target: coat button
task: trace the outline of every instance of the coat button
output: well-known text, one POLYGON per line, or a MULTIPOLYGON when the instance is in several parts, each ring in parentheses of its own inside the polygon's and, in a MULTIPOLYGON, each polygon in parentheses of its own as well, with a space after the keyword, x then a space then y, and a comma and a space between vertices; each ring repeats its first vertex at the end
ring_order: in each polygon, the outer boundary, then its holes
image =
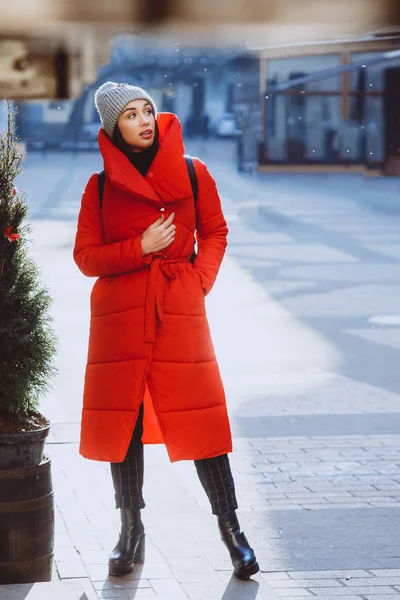
POLYGON ((160 208, 160 212, 164 212, 165 210, 164 206, 163 208, 160 208))
POLYGON ((153 177, 153 173, 151 172, 149 172, 149 177, 152 178, 153 177))

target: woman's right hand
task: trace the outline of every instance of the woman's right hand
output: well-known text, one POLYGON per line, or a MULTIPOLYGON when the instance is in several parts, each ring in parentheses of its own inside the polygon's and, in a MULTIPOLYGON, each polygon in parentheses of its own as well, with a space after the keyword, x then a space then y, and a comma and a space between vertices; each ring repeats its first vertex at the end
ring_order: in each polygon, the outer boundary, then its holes
POLYGON ((175 237, 176 226, 172 224, 175 217, 175 213, 172 213, 164 222, 164 213, 152 224, 146 230, 143 234, 141 239, 142 249, 142 254, 145 255, 160 251, 171 245, 175 237))

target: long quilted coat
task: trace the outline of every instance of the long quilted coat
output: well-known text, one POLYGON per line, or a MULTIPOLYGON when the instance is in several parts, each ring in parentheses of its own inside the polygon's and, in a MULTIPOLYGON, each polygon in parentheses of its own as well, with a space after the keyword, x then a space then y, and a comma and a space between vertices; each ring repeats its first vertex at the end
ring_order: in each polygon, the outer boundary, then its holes
POLYGON ((124 461, 141 405, 144 401, 144 443, 165 443, 171 462, 214 457, 231 451, 231 436, 224 392, 209 330, 205 309, 205 296, 214 284, 226 247, 227 228, 215 183, 204 164, 198 159, 194 160, 198 183, 198 200, 195 206, 185 160, 180 122, 174 114, 162 113, 158 115, 160 147, 145 179, 100 128, 98 139, 106 175, 102 210, 99 204, 97 174, 92 175, 83 194, 74 249, 74 260, 84 275, 97 278, 91 293, 91 315, 88 359, 85 376, 80 452, 86 458, 114 462, 124 461), (161 210, 166 217, 175 212, 176 237, 173 243, 163 252, 142 256, 141 235, 160 215, 161 210), (189 261, 197 228, 198 256, 193 264, 189 261))

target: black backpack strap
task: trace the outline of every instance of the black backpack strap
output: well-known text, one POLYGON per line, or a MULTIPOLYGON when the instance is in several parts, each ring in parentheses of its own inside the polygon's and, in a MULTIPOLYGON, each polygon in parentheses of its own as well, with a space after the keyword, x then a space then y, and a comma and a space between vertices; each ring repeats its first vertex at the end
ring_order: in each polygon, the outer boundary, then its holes
POLYGON ((104 190, 105 180, 105 174, 104 170, 102 170, 97 173, 98 177, 98 193, 99 199, 100 209, 102 209, 103 201, 104 190))
MULTIPOLYGON (((191 184, 194 201, 195 207, 197 202, 198 196, 198 182, 195 168, 193 160, 190 156, 184 156, 185 159, 191 184)), ((194 263, 197 255, 196 251, 196 247, 197 243, 196 234, 194 236, 194 246, 193 251, 189 259, 191 263, 194 263)))
POLYGON ((193 160, 190 156, 185 155, 185 159, 191 184, 195 204, 197 203, 198 195, 198 184, 196 172, 193 160))

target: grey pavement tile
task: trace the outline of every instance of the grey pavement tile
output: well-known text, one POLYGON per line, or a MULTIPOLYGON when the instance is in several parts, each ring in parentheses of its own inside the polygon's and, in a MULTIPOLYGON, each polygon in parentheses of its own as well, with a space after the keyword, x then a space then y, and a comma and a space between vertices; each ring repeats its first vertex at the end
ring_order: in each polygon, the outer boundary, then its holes
POLYGON ((179 584, 186 583, 200 583, 206 580, 208 583, 218 582, 218 578, 215 570, 210 566, 206 570, 202 571, 193 570, 189 570, 172 569, 173 575, 175 579, 179 584))
POLYGON ((256 490, 250 491, 242 491, 241 494, 245 499, 257 500, 280 499, 287 499, 289 495, 278 491, 274 492, 267 490, 263 491, 265 490, 258 488, 256 490))
MULTIPOLYGON (((253 471, 258 470, 267 473, 279 473, 289 471, 294 471, 296 474, 301 468, 300 464, 295 462, 286 462, 272 465, 265 461, 257 461, 250 464, 248 468, 253 471)), ((239 467, 238 472, 243 472, 239 467)))
MULTIPOLYGON (((367 586, 361 587, 344 587, 340 588, 340 596, 355 595, 371 595, 393 594, 393 589, 388 586, 384 586, 376 585, 374 579, 374 585, 367 586)), ((310 587, 309 589, 317 596, 324 595, 332 595, 337 594, 337 588, 330 587, 322 588, 314 588, 310 587)))
MULTIPOLYGON (((79 551, 86 550, 102 550, 102 547, 99 541, 96 537, 93 532, 85 532, 77 530, 69 530, 69 534, 73 544, 79 551)), ((56 540, 57 543, 57 537, 56 540)))
POLYGON ((397 547, 398 549, 399 543, 398 537, 399 533, 399 529, 394 523, 391 531, 392 535, 390 538, 387 533, 388 532, 383 529, 377 532, 374 538, 375 542, 380 544, 384 547, 390 547, 391 549, 390 554, 392 554, 393 547, 397 547))
POLYGON ((183 590, 183 586, 180 586, 176 581, 169 579, 150 579, 150 583, 156 594, 159 597, 166 600, 187 600, 186 595, 183 590))
MULTIPOLYGON (((381 576, 373 580, 375 585, 400 586, 400 577, 388 576, 381 576)), ((342 580, 345 585, 350 586, 359 586, 368 585, 372 582, 370 578, 360 578, 358 579, 353 579, 349 581, 344 581, 342 580)))
POLYGON ((245 480, 250 484, 258 485, 264 483, 284 483, 288 484, 294 481, 293 477, 281 473, 273 474, 261 473, 251 477, 250 475, 246 475, 245 480))
MULTIPOLYGON (((318 596, 318 600, 342 600, 343 596, 340 596, 329 595, 325 596, 318 596)), ((353 596, 349 595, 344 597, 347 600, 363 600, 364 596, 360 596, 356 595, 353 596)))
POLYGON ((54 542, 55 546, 55 549, 61 549, 65 548, 74 549, 74 544, 69 533, 65 533, 56 533, 54 542))
MULTIPOLYGON (((75 586, 77 590, 82 589, 85 593, 87 597, 87 600, 97 600, 97 595, 95 590, 89 578, 84 579, 82 578, 74 579, 70 578, 72 579, 67 579, 62 581, 63 587, 68 588, 74 589, 75 586)), ((53 600, 59 600, 58 599, 53 600)))
POLYGON ((370 572, 375 576, 378 577, 400 577, 400 569, 375 569, 370 572))
POLYGON ((197 583, 190 584, 183 584, 183 590, 185 594, 184 598, 191 600, 204 600, 204 594, 206 593, 207 600, 220 600, 223 596, 223 591, 222 586, 211 587, 207 587, 207 593, 204 589, 204 585, 197 583))
POLYGON ((327 579, 304 579, 282 580, 275 580, 271 578, 268 580, 270 586, 277 589, 277 593, 279 594, 279 588, 300 588, 321 587, 325 587, 329 585, 331 587, 343 587, 342 582, 331 579, 328 584, 327 579))
MULTIPOLYGON (((172 578, 173 576, 171 571, 167 564, 163 563, 148 565, 145 563, 143 567, 137 565, 132 573, 124 577, 124 580, 147 579, 163 579, 172 578)), ((90 577, 93 582, 105 581, 108 577, 108 563, 103 563, 98 565, 88 564, 86 567, 90 577)))
POLYGON ((79 555, 84 564, 95 564, 108 563, 109 556, 109 552, 105 550, 83 550, 79 552, 79 555))
MULTIPOLYGON (((100 529, 97 527, 94 529, 96 537, 102 549, 111 551, 115 544, 118 538, 119 533, 115 527, 111 527, 107 529, 100 529)), ((91 548, 86 548, 89 549, 91 548)))
POLYGON ((395 557, 397 558, 380 558, 379 561, 379 567, 389 569, 400 569, 400 557, 395 557))
MULTIPOLYGON (((208 555, 208 559, 213 562, 212 563, 213 568, 216 572, 221 571, 232 573, 232 563, 229 557, 210 557, 210 555, 208 555)), ((257 552, 257 556, 261 555, 260 554, 260 551, 257 546, 256 548, 257 552)), ((256 546, 256 544, 253 545, 256 546)))
POLYGON ((269 573, 261 573, 261 576, 264 580, 269 582, 271 580, 276 582, 277 581, 282 581, 287 580, 291 581, 292 580, 290 576, 287 572, 273 572, 269 573))
MULTIPOLYGON (((169 557, 168 564, 176 580, 180 583, 196 583, 206 580, 211 583, 214 582, 218 583, 218 579, 215 570, 215 565, 204 558, 201 558, 195 561, 189 558, 182 558, 178 560, 169 557)), ((231 565, 229 569, 233 569, 231 565)))
POLYGON ((367 594, 363 596, 367 600, 399 600, 400 593, 396 595, 391 594, 393 595, 387 594, 389 595, 376 595, 370 596, 367 594))
POLYGON ((86 515, 80 511, 76 511, 73 509, 64 507, 61 511, 62 517, 65 524, 68 529, 69 530, 90 531, 91 527, 91 524, 86 515))
MULTIPOLYGON (((269 453, 268 456, 263 459, 265 461, 257 460, 255 464, 286 464, 289 462, 296 462, 293 458, 305 459, 305 453, 301 451, 297 453, 269 453)), ((260 458, 261 457, 261 453, 259 453, 260 458)))
POLYGON ((358 502, 346 502, 344 499, 342 502, 334 504, 328 502, 324 503, 320 503, 316 501, 315 503, 303 502, 300 506, 303 508, 307 508, 310 510, 314 510, 318 509, 321 510, 342 509, 350 508, 355 509, 360 509, 371 508, 373 505, 364 500, 358 500, 358 502))
POLYGON ((109 578, 103 581, 94 581, 93 586, 96 591, 105 590, 133 590, 137 589, 150 588, 151 586, 150 582, 145 579, 132 579, 125 576, 123 577, 115 577, 109 578))
POLYGON ((307 500, 308 503, 313 502, 320 504, 329 504, 328 500, 324 500, 322 497, 318 497, 314 498, 309 495, 308 497, 299 499, 299 498, 275 499, 272 498, 268 500, 271 506, 277 507, 284 506, 297 505, 297 506, 307 500))
POLYGON ((258 510, 261 511, 265 511, 266 513, 276 511, 276 510, 283 511, 296 511, 300 509, 301 508, 299 504, 295 503, 291 504, 285 504, 281 506, 277 507, 277 506, 264 505, 256 504, 250 504, 249 507, 253 512, 258 510))
POLYGON ((363 496, 359 496, 356 492, 354 495, 345 497, 341 496, 334 496, 326 497, 327 501, 332 504, 345 504, 347 505, 364 503, 367 504, 373 496, 369 497, 367 495, 363 496))
POLYGON ((342 493, 347 491, 352 494, 356 494, 359 492, 367 492, 375 494, 377 489, 374 485, 370 484, 357 482, 356 484, 341 484, 333 483, 329 481, 315 481, 313 482, 309 481, 305 487, 311 491, 319 494, 328 493, 338 492, 342 493))
POLYGON ((322 571, 328 568, 343 570, 351 564, 352 569, 356 570, 365 568, 369 569, 382 567, 382 561, 365 558, 358 558, 353 556, 339 557, 330 557, 320 556, 316 554, 312 554, 305 556, 297 556, 290 560, 290 564, 286 561, 269 556, 260 557, 257 551, 257 555, 260 560, 260 565, 263 571, 267 572, 280 571, 285 567, 281 563, 286 562, 285 566, 291 569, 294 567, 300 571, 322 571))
POLYGON ((278 589, 280 590, 275 590, 279 597, 312 597, 313 595, 310 591, 304 588, 294 588, 282 587, 278 589))
POLYGON ((56 566, 60 579, 67 579, 86 578, 88 577, 88 573, 85 566, 81 560, 75 560, 71 561, 55 561, 56 566))
POLYGON ((400 508, 400 502, 394 502, 382 500, 383 501, 379 501, 369 502, 370 505, 376 508, 380 508, 388 506, 391 508, 400 508))
POLYGON ((81 557, 75 547, 55 547, 54 552, 54 557, 56 562, 62 561, 62 562, 80 561, 81 557))
POLYGON ((241 582, 235 578, 230 578, 216 586, 208 586, 206 581, 201 584, 183 584, 183 589, 189 600, 255 600, 259 598, 265 598, 265 600, 278 600, 278 597, 270 587, 265 587, 255 579, 250 580, 245 582, 241 582))
POLYGON ((289 576, 294 579, 326 579, 355 578, 364 578, 369 577, 373 578, 373 575, 370 575, 367 571, 363 570, 322 570, 320 571, 289 571, 289 576))
MULTIPOLYGON (((267 494, 272 491, 283 493, 303 493, 311 491, 309 485, 300 484, 293 481, 294 482, 284 483, 268 484, 256 487, 256 489, 267 494)), ((328 484, 328 490, 330 487, 328 484)))
POLYGON ((344 500, 335 504, 328 502, 324 504, 322 503, 318 503, 316 502, 313 506, 310 502, 306 503, 302 503, 302 506, 317 509, 343 509, 347 508, 360 509, 371 508, 372 504, 371 504, 365 500, 358 499, 358 501, 348 502, 344 500))
POLYGON ((102 599, 129 600, 133 600, 136 598, 157 598, 156 594, 154 590, 150 588, 143 588, 145 589, 130 590, 123 590, 119 591, 115 590, 106 590, 98 592, 98 598, 102 599))
MULTIPOLYGON (((364 498, 370 500, 370 499, 374 500, 378 500, 384 498, 395 499, 395 496, 393 496, 394 490, 384 491, 380 493, 376 489, 372 491, 363 491, 353 490, 348 493, 351 493, 352 497, 364 498)), ((400 492, 400 486, 397 486, 395 491, 400 492)))
POLYGON ((293 500, 300 500, 316 498, 317 499, 323 497, 330 500, 336 498, 341 500, 350 498, 354 498, 354 495, 350 492, 339 490, 335 492, 331 490, 327 492, 321 492, 309 491, 307 493, 288 492, 284 495, 293 500))

